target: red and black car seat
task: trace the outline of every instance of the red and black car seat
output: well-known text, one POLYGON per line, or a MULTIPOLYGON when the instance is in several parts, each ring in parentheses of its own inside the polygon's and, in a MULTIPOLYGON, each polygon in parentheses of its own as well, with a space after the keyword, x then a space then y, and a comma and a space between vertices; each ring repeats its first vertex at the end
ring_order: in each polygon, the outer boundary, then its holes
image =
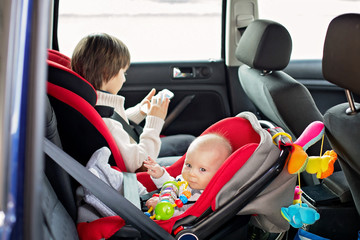
POLYGON ((116 143, 100 115, 94 107, 97 100, 97 95, 95 90, 91 84, 79 75, 67 67, 64 60, 65 66, 47 59, 48 67, 48 74, 47 91, 50 102, 54 110, 58 120, 58 129, 63 149, 74 158, 84 165, 85 165, 90 158, 93 152, 104 146, 108 146, 112 153, 111 160, 111 164, 118 167, 122 171, 127 171, 119 150, 116 143))

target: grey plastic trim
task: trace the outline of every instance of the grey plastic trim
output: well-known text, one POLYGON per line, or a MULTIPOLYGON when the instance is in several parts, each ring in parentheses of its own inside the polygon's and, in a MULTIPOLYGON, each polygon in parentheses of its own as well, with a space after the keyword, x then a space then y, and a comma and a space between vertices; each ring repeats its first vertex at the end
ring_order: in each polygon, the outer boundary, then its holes
POLYGON ((50 5, 50 1, 44 0, 32 0, 31 27, 31 31, 29 65, 29 69, 27 105, 26 138, 26 147, 25 151, 26 157, 26 166, 24 180, 25 180, 24 205, 24 239, 43 239, 43 220, 41 208, 41 192, 43 169, 44 164, 43 157, 43 143, 45 119, 45 103, 46 89, 47 67, 46 61, 47 57, 47 50, 49 38, 50 5))

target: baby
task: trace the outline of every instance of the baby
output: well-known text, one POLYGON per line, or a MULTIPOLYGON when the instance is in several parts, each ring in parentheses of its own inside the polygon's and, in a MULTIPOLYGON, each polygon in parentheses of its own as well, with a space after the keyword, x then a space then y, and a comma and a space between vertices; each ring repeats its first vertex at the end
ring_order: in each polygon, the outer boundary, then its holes
MULTIPOLYGON (((188 200, 192 202, 197 200, 212 178, 223 163, 232 153, 232 147, 228 140, 219 134, 209 133, 196 138, 190 145, 188 149, 181 174, 175 179, 181 181, 187 181, 189 187, 186 189, 191 192, 191 196, 188 200)), ((153 159, 149 158, 145 162, 144 166, 148 168, 148 173, 150 174, 153 181, 158 188, 161 188, 165 182, 174 180, 163 167, 160 167, 153 159)), ((152 197, 146 202, 146 206, 155 208, 156 204, 158 203, 159 197, 152 197)), ((174 216, 179 215, 191 206, 187 205, 175 211, 174 216)), ((180 193, 184 190, 180 187, 180 193)))
MULTIPOLYGON (((175 180, 187 181, 188 185, 187 189, 192 193, 189 199, 189 203, 197 200, 212 178, 223 163, 228 158, 232 152, 232 147, 228 140, 224 137, 218 134, 210 133, 198 137, 191 143, 188 149, 181 174, 175 180)), ((107 147, 103 147, 93 154, 86 167, 96 176, 121 193, 124 193, 123 184, 123 173, 111 168, 108 162, 111 152, 107 147)), ((144 166, 147 167, 148 171, 155 185, 159 188, 167 181, 174 180, 163 167, 160 167, 154 160, 149 157, 145 162, 144 166)), ((79 187, 77 194, 79 198, 84 200, 88 204, 95 208, 100 215, 104 217, 117 215, 101 202, 87 189, 79 187)), ((146 206, 155 208, 159 198, 153 197, 146 202, 146 206)), ((89 221, 88 214, 82 214, 83 209, 80 205, 79 210, 79 221, 89 221)), ((140 196, 148 193, 145 187, 138 181, 138 192, 140 196)), ((175 211, 174 216, 179 215, 192 205, 188 204, 175 211)), ((180 187, 180 194, 182 193, 183 187, 180 187)))

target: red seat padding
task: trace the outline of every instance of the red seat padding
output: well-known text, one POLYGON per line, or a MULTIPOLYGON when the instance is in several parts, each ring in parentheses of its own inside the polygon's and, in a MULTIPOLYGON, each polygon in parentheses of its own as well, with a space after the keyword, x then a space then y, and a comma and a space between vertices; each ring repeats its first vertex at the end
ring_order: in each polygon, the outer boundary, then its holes
POLYGON ((94 107, 96 103, 97 96, 95 90, 90 83, 71 70, 61 65, 48 60, 48 65, 49 69, 48 76, 48 90, 49 99, 57 117, 58 121, 58 128, 64 151, 65 151, 81 163, 85 165, 95 151, 104 146, 108 146, 112 153, 110 164, 118 166, 121 171, 127 171, 120 152, 112 135, 101 117, 94 107))
POLYGON ((55 50, 49 49, 48 50, 48 60, 55 62, 67 68, 71 69, 71 59, 67 56, 55 50))

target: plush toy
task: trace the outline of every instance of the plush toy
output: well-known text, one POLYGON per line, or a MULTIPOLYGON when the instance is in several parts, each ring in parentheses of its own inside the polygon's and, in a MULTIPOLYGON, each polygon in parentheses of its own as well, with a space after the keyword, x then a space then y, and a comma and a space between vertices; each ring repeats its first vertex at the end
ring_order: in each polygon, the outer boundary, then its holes
POLYGON ((300 186, 296 186, 295 189, 294 195, 293 204, 302 203, 301 198, 302 192, 303 192, 300 188, 300 186))
POLYGON ((325 130, 324 124, 319 121, 315 121, 310 124, 307 127, 298 139, 294 142, 292 142, 291 136, 284 132, 280 132, 283 130, 281 128, 277 128, 277 133, 273 135, 273 139, 277 139, 279 143, 274 142, 279 145, 291 146, 291 151, 287 160, 287 166, 289 174, 296 174, 301 172, 306 171, 311 174, 316 174, 317 178, 325 178, 331 175, 334 169, 333 165, 337 159, 337 155, 333 150, 325 152, 324 156, 315 156, 309 157, 306 151, 309 147, 318 141, 323 137, 325 130))
POLYGON ((325 178, 329 176, 333 173, 334 169, 334 164, 337 159, 337 154, 332 150, 330 151, 326 151, 323 156, 319 157, 315 157, 313 156, 308 158, 308 162, 306 166, 306 171, 311 174, 316 174, 317 178, 321 179, 325 178))
POLYGON ((288 171, 291 175, 305 170, 308 160, 308 156, 306 150, 315 143, 321 139, 325 131, 325 128, 323 123, 319 121, 314 121, 306 127, 306 128, 297 140, 293 144, 293 145, 290 157, 288 161, 288 171))
POLYGON ((297 204, 289 206, 288 208, 281 208, 281 213, 282 215, 290 224, 292 226, 295 228, 299 228, 303 226, 305 224, 311 224, 315 223, 319 218, 320 220, 320 215, 315 209, 308 207, 308 205, 304 203, 297 203, 297 204))

